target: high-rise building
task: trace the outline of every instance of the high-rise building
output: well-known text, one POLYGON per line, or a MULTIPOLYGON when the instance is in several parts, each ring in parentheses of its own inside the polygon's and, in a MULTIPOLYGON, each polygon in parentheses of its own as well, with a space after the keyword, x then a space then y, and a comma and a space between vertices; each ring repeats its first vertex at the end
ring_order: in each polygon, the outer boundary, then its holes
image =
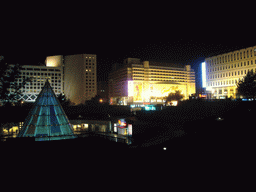
MULTIPOLYGON (((44 84, 44 83, 47 78, 54 92, 57 96, 62 93, 64 93, 67 99, 76 104, 84 103, 87 100, 89 100, 97 94, 97 75, 96 70, 97 64, 96 59, 96 55, 90 54, 79 54, 75 55, 66 55, 48 56, 45 61, 46 66, 42 66, 22 65, 21 76, 25 78, 27 77, 31 77, 33 78, 32 82, 26 84, 26 86, 22 89, 23 93, 17 98, 27 102, 35 102, 35 101, 44 84)), ((17 83, 21 83, 21 78, 19 78, 17 83)))
POLYGON ((70 100, 76 104, 84 103, 87 100, 89 100, 97 94, 97 66, 96 55, 90 54, 79 54, 75 55, 68 55, 64 56, 64 65, 63 69, 64 77, 64 93, 70 100))
POLYGON ((195 74, 193 70, 189 65, 184 66, 177 64, 162 63, 151 61, 145 61, 141 62, 139 58, 129 58, 124 61, 124 65, 122 67, 114 66, 112 71, 109 76, 109 92, 110 104, 128 105, 133 104, 143 105, 144 104, 165 104, 165 98, 168 94, 177 90, 180 90, 183 95, 185 96, 184 99, 188 99, 190 95, 195 93, 195 74))
POLYGON ((228 97, 237 98, 237 83, 250 71, 256 72, 256 46, 247 48, 242 49, 227 53, 211 57, 205 59, 206 84, 206 90, 211 93, 211 98, 222 99, 228 97))

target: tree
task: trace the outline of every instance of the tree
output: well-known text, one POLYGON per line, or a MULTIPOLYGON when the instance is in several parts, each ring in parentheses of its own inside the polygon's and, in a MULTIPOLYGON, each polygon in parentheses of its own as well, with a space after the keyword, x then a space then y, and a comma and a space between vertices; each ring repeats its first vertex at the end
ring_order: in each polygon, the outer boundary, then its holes
POLYGON ((95 106, 95 107, 100 105, 100 102, 99 101, 101 97, 98 95, 95 96, 90 99, 92 100, 89 100, 85 101, 85 105, 88 106, 95 106))
POLYGON ((66 94, 61 93, 63 94, 59 94, 57 98, 62 106, 62 107, 66 108, 64 107, 68 107, 73 105, 75 104, 71 102, 69 98, 68 100, 65 95, 66 94))
POLYGON ((248 71, 248 72, 244 78, 237 83, 237 93, 242 96, 249 99, 250 98, 255 98, 256 94, 256 74, 252 71, 248 71))
POLYGON ((184 98, 184 95, 180 93, 182 92, 180 90, 176 90, 175 93, 169 93, 166 99, 166 103, 169 101, 175 100, 179 101, 184 98))
POLYGON ((13 102, 18 100, 18 96, 22 93, 21 90, 27 84, 25 83, 31 82, 32 78, 25 78, 21 77, 21 71, 20 73, 21 68, 22 67, 18 64, 11 65, 6 63, 3 63, 3 56, 1 56, 0 59, 0 100, 4 106, 7 103, 13 103, 13 102), (17 82, 18 78, 20 78, 20 83, 17 82))

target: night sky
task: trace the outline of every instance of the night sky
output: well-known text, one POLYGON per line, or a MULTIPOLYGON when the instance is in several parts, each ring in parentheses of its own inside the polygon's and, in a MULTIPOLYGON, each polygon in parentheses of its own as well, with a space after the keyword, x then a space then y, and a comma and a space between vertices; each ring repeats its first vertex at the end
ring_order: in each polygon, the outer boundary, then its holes
POLYGON ((168 4, 135 4, 131 3, 119 5, 108 3, 95 5, 90 4, 82 5, 64 4, 55 6, 53 5, 35 5, 33 9, 23 3, 15 9, 13 7, 9 13, 1 23, 1 27, 0 55, 4 56, 6 62, 13 63, 37 65, 39 62, 44 63, 46 56, 55 55, 63 55, 80 54, 84 53, 97 55, 98 75, 98 80, 107 80, 107 74, 111 69, 112 64, 117 63, 123 63, 124 58, 133 57, 148 60, 164 61, 175 63, 190 64, 197 72, 197 68, 202 61, 207 57, 256 45, 252 35, 254 28, 246 27, 239 24, 236 14, 230 14, 225 7, 207 6, 202 8, 202 4, 197 4, 194 2, 190 4, 176 3, 172 5, 168 4))

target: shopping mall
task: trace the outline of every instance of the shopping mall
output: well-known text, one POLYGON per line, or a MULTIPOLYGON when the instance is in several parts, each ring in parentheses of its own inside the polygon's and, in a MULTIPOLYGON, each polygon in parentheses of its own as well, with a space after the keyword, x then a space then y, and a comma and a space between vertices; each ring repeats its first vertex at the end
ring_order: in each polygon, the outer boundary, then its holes
POLYGON ((165 99, 169 94, 178 90, 184 95, 184 99, 188 99, 191 94, 195 94, 195 72, 191 69, 190 65, 185 65, 156 62, 154 61, 145 61, 141 62, 140 59, 134 58, 128 58, 124 61, 124 65, 120 67, 114 66, 109 76, 109 92, 110 104, 117 105, 130 105, 135 106, 148 105, 165 104, 165 99))

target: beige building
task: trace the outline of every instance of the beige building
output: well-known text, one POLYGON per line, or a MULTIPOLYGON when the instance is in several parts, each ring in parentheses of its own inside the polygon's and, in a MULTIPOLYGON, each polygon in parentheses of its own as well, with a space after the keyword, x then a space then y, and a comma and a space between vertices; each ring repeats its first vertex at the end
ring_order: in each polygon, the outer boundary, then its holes
POLYGON ((96 70, 97 64, 96 55, 90 54, 79 54, 75 55, 70 55, 64 56, 64 63, 63 67, 64 75, 64 93, 70 100, 76 104, 84 103, 87 100, 89 100, 97 94, 97 73, 96 75, 97 68, 96 70))
POLYGON ((189 65, 184 66, 172 64, 155 62, 151 61, 145 61, 141 62, 140 59, 134 58, 129 58, 124 61, 124 65, 121 67, 113 69, 109 76, 109 92, 110 104, 128 105, 133 104, 143 105, 144 104, 161 104, 165 103, 165 98, 168 94, 177 90, 180 90, 185 97, 184 99, 188 99, 190 95, 195 93, 195 74, 193 70, 189 65))
POLYGON ((227 97, 237 98, 237 83, 250 71, 256 72, 256 46, 253 47, 251 47, 219 55, 211 57, 205 59, 206 69, 206 90, 210 92, 212 98, 223 99, 227 97))

